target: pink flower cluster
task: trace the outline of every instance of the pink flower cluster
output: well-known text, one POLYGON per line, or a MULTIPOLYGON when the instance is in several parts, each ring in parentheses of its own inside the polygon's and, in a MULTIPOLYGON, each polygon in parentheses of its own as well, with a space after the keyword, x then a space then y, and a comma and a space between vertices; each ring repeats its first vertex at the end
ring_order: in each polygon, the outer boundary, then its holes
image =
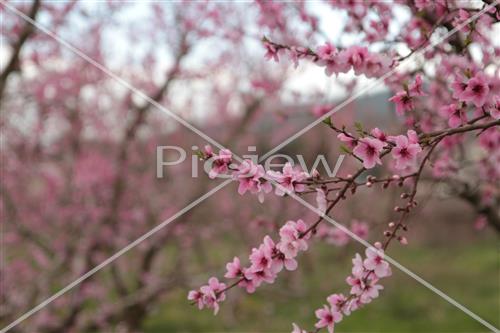
MULTIPOLYGON (((351 274, 345 279, 350 288, 349 297, 342 294, 333 294, 327 297, 327 304, 315 311, 316 316, 318 320, 314 326, 318 329, 327 328, 330 333, 333 333, 335 324, 341 321, 344 316, 348 316, 354 311, 369 303, 379 296, 379 291, 383 289, 383 286, 377 283, 383 278, 390 276, 392 273, 388 262, 384 260, 384 253, 379 242, 373 247, 368 248, 365 252, 366 257, 364 260, 358 253, 352 260, 353 266, 351 274)), ((299 328, 296 324, 293 324, 293 333, 306 332, 299 328)))
POLYGON ((387 57, 381 54, 374 53, 370 53, 366 47, 356 46, 352 46, 346 49, 338 51, 331 43, 328 42, 317 48, 318 65, 325 67, 325 74, 329 76, 333 74, 346 73, 353 69, 356 75, 364 74, 368 77, 375 77, 383 74, 390 68, 391 60, 387 57))
POLYGON ((224 174, 228 172, 229 166, 232 162, 232 152, 226 149, 221 149, 218 154, 214 154, 211 146, 207 145, 205 148, 205 158, 212 158, 212 167, 209 173, 209 177, 212 179, 216 178, 220 174, 224 174))
POLYGON ((482 72, 479 72, 469 79, 457 79, 453 82, 452 86, 453 90, 453 97, 459 100, 459 101, 473 103, 477 107, 481 107, 487 102, 489 95, 490 90, 488 77, 482 72))
POLYGON ((362 160, 364 168, 369 169, 373 168, 378 164, 382 164, 380 157, 382 152, 386 147, 391 149, 392 156, 395 161, 395 165, 396 169, 402 170, 412 166, 416 163, 417 157, 422 150, 417 133, 413 130, 408 130, 406 135, 388 136, 380 129, 376 128, 371 131, 370 136, 357 139, 348 133, 348 135, 341 133, 337 136, 340 140, 348 145, 348 147, 353 148, 353 154, 357 157, 362 160))
POLYGON ((264 195, 272 191, 272 186, 271 181, 274 181, 281 186, 276 186, 275 194, 279 196, 283 196, 292 192, 301 192, 305 190, 305 186, 301 182, 310 177, 307 173, 293 167, 290 163, 286 163, 283 167, 282 171, 265 171, 263 165, 255 164, 251 159, 244 160, 241 164, 237 165, 233 163, 231 151, 224 149, 220 149, 219 154, 215 154, 210 146, 206 146, 203 153, 203 158, 211 161, 211 168, 209 172, 209 177, 213 179, 222 174, 230 174, 233 178, 239 182, 238 193, 242 195, 248 192, 258 195, 259 202, 264 202, 264 195))
POLYGON ((223 283, 219 282, 217 278, 213 277, 209 279, 208 284, 203 286, 198 290, 193 290, 189 292, 188 296, 188 300, 195 302, 200 310, 205 307, 214 309, 214 314, 217 314, 219 310, 219 305, 218 303, 225 300, 225 295, 224 291, 227 286, 223 283))
POLYGON ((254 163, 250 160, 244 160, 233 174, 233 178, 239 181, 238 193, 241 195, 245 194, 247 191, 253 194, 257 194, 260 202, 264 202, 264 193, 270 193, 272 190, 272 186, 265 177, 266 173, 262 165, 258 165, 254 163))
POLYGON ((283 166, 282 172, 276 171, 268 171, 268 175, 274 180, 282 186, 276 188, 275 192, 277 196, 281 196, 293 192, 302 192, 305 190, 305 186, 306 185, 299 183, 310 177, 306 172, 296 169, 288 162, 283 166))
POLYGON ((466 110, 462 106, 455 104, 457 103, 453 103, 448 105, 442 106, 439 110, 439 115, 448 121, 448 125, 453 128, 455 128, 467 122, 466 110))
POLYGON ((389 136, 388 140, 394 143, 395 145, 391 152, 392 156, 395 161, 395 165, 396 169, 402 170, 414 166, 416 163, 418 154, 422 152, 422 149, 419 143, 418 136, 414 130, 408 130, 407 135, 389 136))
MULTIPOLYGON (((285 269, 291 271, 297 269, 297 263, 296 258, 299 252, 308 250, 308 244, 307 242, 310 237, 310 233, 305 233, 307 229, 307 225, 302 220, 288 221, 281 228, 279 232, 280 238, 279 242, 275 243, 270 236, 265 236, 262 244, 257 248, 253 248, 249 257, 250 267, 242 267, 239 257, 235 257, 232 262, 227 263, 225 278, 230 279, 237 279, 235 285, 245 289, 248 293, 252 293, 263 283, 273 283, 279 272, 285 269)), ((193 290, 189 292, 188 299, 197 303, 200 309, 207 308, 213 308, 215 315, 219 308, 218 302, 223 301, 225 297, 226 284, 219 282, 216 277, 209 278, 209 284, 201 287, 199 290, 193 290)))
POLYGON ((286 55, 293 63, 296 68, 300 59, 309 59, 315 62, 320 66, 325 67, 325 72, 329 77, 333 74, 346 73, 352 69, 356 75, 364 75, 369 78, 379 76, 385 73, 391 67, 392 63, 391 59, 385 55, 368 51, 368 47, 358 46, 353 46, 340 50, 328 42, 318 47, 316 53, 304 47, 289 46, 279 45, 264 38, 264 46, 266 50, 265 59, 278 62, 280 53, 286 55))
POLYGON ((357 144, 352 153, 363 160, 363 166, 367 169, 371 169, 377 164, 382 164, 380 158, 380 154, 386 144, 380 140, 375 138, 366 137, 359 139, 357 144))
POLYGON ((395 103, 396 113, 401 116, 405 114, 405 112, 410 111, 414 109, 414 97, 421 96, 425 95, 422 88, 422 79, 420 74, 415 77, 415 82, 405 88, 405 90, 397 92, 396 95, 392 96, 389 100, 395 103))

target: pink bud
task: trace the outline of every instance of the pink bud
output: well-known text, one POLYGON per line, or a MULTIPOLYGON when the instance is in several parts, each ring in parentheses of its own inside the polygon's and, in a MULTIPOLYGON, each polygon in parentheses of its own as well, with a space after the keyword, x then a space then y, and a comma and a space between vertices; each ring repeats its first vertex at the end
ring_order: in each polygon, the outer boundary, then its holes
POLYGON ((403 245, 407 245, 408 243, 407 239, 405 239, 407 238, 403 236, 399 236, 398 239, 399 242, 403 245))
POLYGON ((317 178, 321 177, 320 176, 320 173, 316 170, 318 169, 314 169, 312 172, 312 177, 317 178))

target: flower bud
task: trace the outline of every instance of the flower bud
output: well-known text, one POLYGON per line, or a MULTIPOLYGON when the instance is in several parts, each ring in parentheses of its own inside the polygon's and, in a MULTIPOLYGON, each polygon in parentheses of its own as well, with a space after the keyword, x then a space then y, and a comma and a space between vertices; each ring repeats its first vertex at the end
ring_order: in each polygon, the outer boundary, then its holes
POLYGON ((407 239, 405 239, 407 238, 403 236, 399 236, 398 239, 399 242, 403 245, 407 245, 408 243, 407 239))

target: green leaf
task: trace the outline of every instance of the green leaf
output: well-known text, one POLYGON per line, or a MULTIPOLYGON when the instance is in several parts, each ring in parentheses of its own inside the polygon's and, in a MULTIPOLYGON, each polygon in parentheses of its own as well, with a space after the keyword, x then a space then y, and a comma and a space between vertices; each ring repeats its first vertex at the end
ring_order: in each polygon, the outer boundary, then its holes
POLYGON ((358 133, 362 134, 364 132, 362 124, 358 122, 355 122, 355 127, 358 133))
POLYGON ((195 153, 198 158, 202 160, 205 159, 205 155, 201 150, 197 150, 196 153, 195 153))
POLYGON ((323 123, 329 126, 333 126, 332 125, 331 117, 329 116, 322 120, 323 123))

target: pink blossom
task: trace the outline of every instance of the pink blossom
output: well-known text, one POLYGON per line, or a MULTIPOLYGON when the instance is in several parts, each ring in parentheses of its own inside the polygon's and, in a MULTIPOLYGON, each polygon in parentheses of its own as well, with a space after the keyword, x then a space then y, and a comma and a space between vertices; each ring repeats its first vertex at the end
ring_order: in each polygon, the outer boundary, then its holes
POLYGON ((453 128, 459 127, 461 125, 466 122, 467 122, 467 117, 464 110, 461 108, 457 106, 458 105, 454 103, 442 107, 439 109, 439 113, 443 118, 448 119, 448 125, 453 128))
POLYGON ((246 292, 251 293, 255 292, 257 286, 255 282, 256 281, 251 280, 250 276, 249 275, 249 270, 248 268, 244 268, 242 269, 244 278, 238 285, 239 287, 247 289, 246 290, 246 292))
POLYGON ((355 257, 352 260, 353 266, 352 268, 352 272, 353 276, 358 277, 362 277, 365 268, 363 264, 363 259, 359 253, 356 253, 355 257))
POLYGON ((327 208, 327 203, 326 194, 324 190, 319 188, 315 190, 317 191, 316 199, 316 203, 319 211, 320 211, 323 213, 325 213, 327 208))
POLYGON ((323 45, 318 47, 317 52, 317 54, 321 60, 329 60, 331 59, 337 55, 337 49, 329 42, 327 42, 323 45))
POLYGON ((384 255, 383 250, 374 248, 375 247, 371 247, 366 249, 365 253, 367 258, 363 261, 364 267, 368 270, 373 270, 375 274, 378 278, 381 278, 389 276, 392 274, 389 264, 383 259, 384 255))
POLYGON ((376 77, 388 71, 391 64, 390 60, 387 56, 379 54, 369 54, 365 62, 364 67, 364 72, 365 76, 369 78, 376 77))
POLYGON ((347 284, 351 286, 350 293, 350 294, 354 295, 359 296, 362 294, 365 287, 365 283, 363 282, 363 278, 358 276, 348 276, 346 279, 347 284))
POLYGON ((268 174, 277 182, 281 185, 276 187, 275 193, 280 196, 293 192, 301 192, 305 190, 305 185, 298 183, 304 180, 308 177, 307 173, 299 170, 294 169, 288 161, 284 166, 282 172, 274 171, 269 171, 268 174))
MULTIPOLYGON (((212 167, 209 173, 209 178, 213 179, 217 177, 219 174, 223 174, 227 172, 229 166, 232 162, 232 152, 226 149, 221 149, 218 155, 213 155, 212 160, 212 167)), ((213 154, 210 147, 210 150, 206 150, 207 153, 209 153, 213 154)))
POLYGON ((465 101, 466 96, 465 93, 466 90, 468 85, 463 80, 459 78, 456 78, 454 82, 450 85, 453 91, 452 96, 457 99, 461 101, 465 101))
POLYGON ((360 75, 364 73, 366 62, 369 56, 368 50, 366 47, 356 46, 352 46, 347 49, 341 52, 340 55, 341 59, 346 63, 352 66, 356 75, 360 75))
POLYGON ((249 191, 253 194, 258 194, 259 201, 263 203, 264 197, 264 193, 268 193, 272 191, 272 185, 264 178, 265 174, 264 168, 260 165, 256 165, 250 160, 244 160, 239 166, 237 171, 233 173, 233 177, 239 181, 238 193, 242 195, 249 191))
POLYGON ((406 168, 415 164, 417 156, 422 150, 419 144, 413 141, 414 140, 410 141, 409 138, 403 135, 389 138, 397 145, 392 150, 392 155, 396 162, 396 168, 401 170, 406 168))
POLYGON ((365 286, 360 296, 360 301, 365 304, 370 303, 371 301, 379 296, 379 290, 380 290, 384 289, 382 285, 376 284, 376 280, 370 280, 365 286))
POLYGON ((342 294, 333 294, 327 297, 327 301, 330 305, 333 310, 336 311, 341 312, 347 300, 346 296, 345 296, 342 294))
POLYGON ((275 62, 279 62, 279 54, 278 56, 279 50, 273 44, 268 42, 264 42, 264 45, 266 49, 265 59, 268 60, 274 60, 275 62))
POLYGON ((303 47, 298 47, 292 46, 289 51, 288 54, 290 58, 293 63, 295 68, 297 68, 299 63, 299 60, 307 57, 308 55, 307 49, 303 47))
POLYGON ((484 74, 479 72, 467 82, 467 87, 462 95, 464 101, 472 102, 476 107, 480 107, 484 105, 487 99, 489 92, 488 78, 484 74))
POLYGON ((277 245, 277 248, 284 254, 285 258, 292 259, 296 257, 299 251, 305 251, 308 247, 306 239, 311 236, 305 235, 304 237, 300 237, 303 232, 308 229, 305 224, 301 219, 296 222, 292 221, 288 221, 279 231, 280 237, 280 241, 277 245))
POLYGON ((369 133, 377 139, 383 142, 387 142, 387 136, 383 131, 378 128, 375 128, 369 133))
POLYGON ((323 328, 327 327, 329 333, 333 333, 334 331, 334 324, 342 320, 342 313, 335 311, 330 307, 326 305, 324 305, 324 307, 320 309, 316 310, 315 315, 316 313, 316 316, 319 320, 315 325, 316 328, 323 328))
POLYGON ((261 270, 254 270, 250 269, 245 275, 249 278, 256 287, 260 286, 263 282, 265 282, 270 284, 274 283, 276 277, 276 273, 275 273, 269 269, 261 270))
POLYGON ((199 309, 203 309, 205 307, 214 309, 214 315, 219 311, 219 302, 224 301, 225 299, 225 294, 223 291, 227 286, 223 283, 219 282, 217 278, 211 277, 208 282, 208 284, 203 286, 198 290, 194 290, 190 291, 188 295, 188 299, 197 303, 199 309))
POLYGON ((234 257, 233 261, 229 263, 226 264, 226 267, 227 271, 224 277, 229 278, 234 278, 239 277, 243 275, 242 266, 241 268, 240 260, 238 257, 234 257))
POLYGON ((318 47, 317 53, 319 57, 318 65, 325 67, 325 74, 330 77, 333 73, 346 72, 349 70, 348 66, 339 55, 336 48, 328 42, 325 45, 318 47))
POLYGON ((382 164, 380 157, 380 153, 385 145, 382 141, 374 138, 365 137, 359 140, 357 145, 352 152, 357 156, 363 160, 363 166, 367 169, 371 169, 377 164, 382 164))
POLYGON ((410 97, 406 91, 400 91, 395 95, 388 100, 391 101, 395 103, 396 109, 396 113, 401 116, 402 114, 403 116, 406 111, 410 111, 414 109, 414 104, 412 98, 413 97, 410 97))
POLYGON ((298 265, 297 261, 294 259, 286 258, 284 254, 280 252, 272 239, 268 235, 264 239, 264 245, 270 250, 272 260, 271 265, 271 270, 276 273, 278 273, 285 267, 287 270, 292 271, 296 269, 298 265))
POLYGON ((349 136, 343 133, 341 133, 337 135, 337 137, 340 141, 345 143, 348 148, 353 149, 356 145, 356 140, 351 136, 349 136))
POLYGON ((265 244, 261 244, 259 248, 254 248, 249 258, 251 263, 250 271, 255 272, 271 269, 272 259, 272 248, 270 248, 265 244))
POLYGON ((188 294, 188 300, 195 302, 200 310, 203 309, 204 305, 203 300, 203 294, 198 290, 190 290, 188 294))
POLYGON ((418 134, 417 134, 415 130, 410 129, 410 130, 407 131, 407 135, 409 143, 412 144, 418 144, 419 142, 418 134))
POLYGON ((210 157, 213 156, 213 150, 211 146, 210 145, 206 145, 204 148, 204 152, 206 156, 206 157, 210 157))
POLYGON ((418 75, 416 75, 414 83, 412 83, 409 87, 409 95, 412 96, 422 96, 427 95, 423 92, 422 87, 422 77, 419 73, 418 75))

